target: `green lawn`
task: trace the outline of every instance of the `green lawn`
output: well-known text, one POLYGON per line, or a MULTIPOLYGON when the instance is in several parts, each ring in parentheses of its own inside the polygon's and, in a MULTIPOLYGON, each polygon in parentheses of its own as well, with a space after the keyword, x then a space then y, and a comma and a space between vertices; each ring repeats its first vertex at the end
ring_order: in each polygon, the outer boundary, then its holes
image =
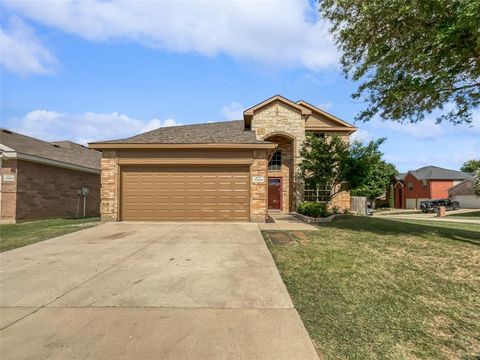
POLYGON ((87 218, 85 219, 54 219, 42 220, 25 223, 0 225, 0 252, 5 251, 24 246, 61 235, 73 232, 97 225, 100 219, 98 218, 87 218))
POLYGON ((469 217, 480 218, 480 211, 471 211, 473 212, 461 213, 457 213, 447 214, 447 216, 456 217, 469 217))
POLYGON ((321 357, 327 359, 474 359, 480 350, 480 225, 416 221, 403 221, 363 217, 347 217, 322 226, 315 232, 289 232, 295 241, 286 245, 276 245, 269 240, 269 232, 263 233, 290 294, 321 357))

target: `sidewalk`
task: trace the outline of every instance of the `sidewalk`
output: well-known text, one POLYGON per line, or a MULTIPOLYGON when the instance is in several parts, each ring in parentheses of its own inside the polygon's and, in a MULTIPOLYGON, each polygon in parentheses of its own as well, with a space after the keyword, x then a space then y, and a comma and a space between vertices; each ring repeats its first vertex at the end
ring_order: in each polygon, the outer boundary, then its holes
POLYGON ((278 214, 269 216, 276 222, 274 223, 263 223, 259 224, 260 230, 286 230, 311 231, 315 231, 319 229, 314 226, 306 223, 290 215, 286 214, 278 214))

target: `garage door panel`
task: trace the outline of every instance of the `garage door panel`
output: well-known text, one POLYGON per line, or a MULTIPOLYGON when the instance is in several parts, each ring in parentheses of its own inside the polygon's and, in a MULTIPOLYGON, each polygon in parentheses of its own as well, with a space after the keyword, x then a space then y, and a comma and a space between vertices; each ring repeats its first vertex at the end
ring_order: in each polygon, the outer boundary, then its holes
POLYGON ((174 167, 170 166, 164 167, 128 167, 122 169, 121 219, 126 220, 169 220, 173 221, 188 220, 236 220, 247 221, 249 216, 249 172, 248 167, 174 167))

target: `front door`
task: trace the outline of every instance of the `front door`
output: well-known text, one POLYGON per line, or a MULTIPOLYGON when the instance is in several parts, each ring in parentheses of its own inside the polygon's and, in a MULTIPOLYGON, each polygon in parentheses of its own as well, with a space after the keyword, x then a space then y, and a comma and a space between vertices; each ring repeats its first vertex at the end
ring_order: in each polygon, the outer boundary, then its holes
POLYGON ((281 210, 282 208, 281 193, 282 195, 281 187, 282 183, 282 179, 280 178, 269 178, 268 181, 268 209, 277 210, 281 210))

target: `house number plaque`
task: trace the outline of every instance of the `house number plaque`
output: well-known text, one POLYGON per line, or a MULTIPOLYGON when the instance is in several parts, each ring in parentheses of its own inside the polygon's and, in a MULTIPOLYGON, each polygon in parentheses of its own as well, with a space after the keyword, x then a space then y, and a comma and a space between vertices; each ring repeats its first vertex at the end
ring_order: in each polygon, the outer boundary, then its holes
POLYGON ((265 181, 265 177, 263 176, 252 176, 252 183, 257 184, 266 182, 265 181))

